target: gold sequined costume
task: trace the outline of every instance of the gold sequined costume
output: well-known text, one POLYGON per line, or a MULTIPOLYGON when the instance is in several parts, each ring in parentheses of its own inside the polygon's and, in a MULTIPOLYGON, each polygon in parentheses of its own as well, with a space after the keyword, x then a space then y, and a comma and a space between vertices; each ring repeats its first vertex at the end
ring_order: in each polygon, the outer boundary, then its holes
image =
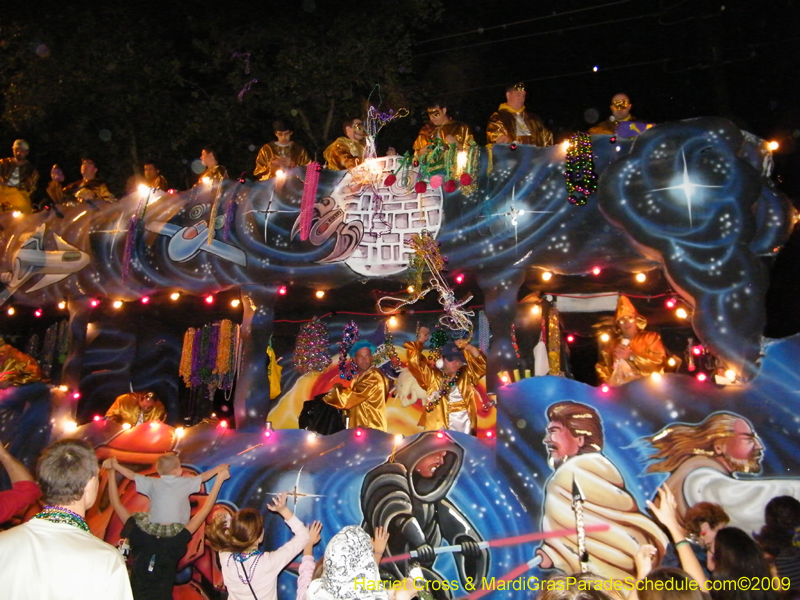
POLYGON ((2 342, 0 346, 0 363, 2 367, 0 374, 0 382, 7 382, 14 386, 18 386, 43 381, 44 377, 36 360, 6 343, 2 342))
MULTIPOLYGON (((441 398, 439 402, 431 412, 424 411, 418 424, 428 431, 445 429, 449 428, 451 412, 468 411, 470 422, 473 430, 477 427, 476 386, 481 378, 486 375, 486 356, 481 352, 478 357, 472 356, 470 352, 464 352, 464 358, 465 362, 460 371, 455 383, 460 393, 462 400, 452 403, 445 397, 441 398)), ((420 386, 429 394, 440 389, 444 380, 444 376, 441 370, 432 368, 423 353, 423 342, 408 342, 403 345, 407 351, 408 369, 415 378, 420 386)))
POLYGON ((292 142, 288 145, 284 146, 275 141, 263 145, 257 156, 253 174, 258 180, 262 181, 270 179, 276 176, 277 168, 273 168, 272 161, 276 158, 288 158, 293 164, 293 166, 304 166, 309 164, 310 158, 305 149, 299 144, 292 142))
POLYGON ((78 201, 91 200, 97 200, 105 202, 116 202, 116 198, 110 191, 105 183, 98 179, 92 179, 90 180, 81 180, 73 183, 67 186, 63 189, 63 195, 66 201, 73 199, 78 201))
POLYGON ((373 367, 354 379, 349 387, 345 388, 342 384, 336 383, 331 391, 323 398, 325 402, 336 408, 346 410, 349 418, 349 428, 363 427, 377 429, 383 431, 387 431, 386 408, 386 402, 389 390, 389 383, 387 377, 377 369, 373 367))
POLYGON ((440 126, 437 126, 429 122, 422 127, 413 146, 415 156, 422 154, 425 149, 437 139, 440 139, 446 142, 448 137, 452 137, 456 139, 459 151, 464 150, 469 143, 474 140, 473 134, 470 127, 464 123, 452 120, 440 126))
POLYGON ((636 121, 636 117, 629 115, 626 118, 619 120, 614 119, 610 117, 587 130, 589 134, 594 134, 615 135, 620 122, 627 121, 636 121))
POLYGON ((225 167, 221 165, 215 165, 215 166, 207 168, 202 174, 195 185, 204 184, 206 179, 210 182, 217 182, 228 179, 228 173, 225 167))
POLYGON ((618 346, 626 344, 620 332, 600 349, 601 360, 596 364, 596 370, 601 382, 616 386, 651 374, 655 372, 663 373, 667 364, 667 353, 659 333, 644 330, 646 319, 640 315, 626 297, 620 296, 615 317, 615 323, 624 318, 631 318, 636 320, 638 331, 629 341, 627 345, 633 354, 626 360, 617 359, 613 353, 618 346))
POLYGON ((363 160, 365 145, 361 142, 355 141, 345 136, 338 138, 324 150, 323 156, 327 162, 328 169, 333 170, 349 170, 361 164, 363 160))
POLYGON ((29 161, 21 165, 17 165, 15 158, 0 159, 0 205, 4 205, 9 210, 18 210, 26 214, 32 212, 31 201, 31 196, 35 191, 38 183, 39 173, 29 161))
POLYGON ((499 106, 498 111, 491 115, 486 131, 487 143, 495 143, 498 138, 505 134, 513 142, 519 144, 541 146, 553 146, 553 133, 547 129, 539 116, 526 112, 524 106, 519 110, 514 109, 505 102, 499 106))
POLYGON ((141 414, 142 422, 159 421, 164 421, 166 416, 165 408, 162 402, 156 401, 152 408, 142 414, 142 410, 139 405, 139 398, 144 394, 137 392, 119 395, 104 416, 108 419, 120 423, 128 423, 133 426, 137 425, 141 414))

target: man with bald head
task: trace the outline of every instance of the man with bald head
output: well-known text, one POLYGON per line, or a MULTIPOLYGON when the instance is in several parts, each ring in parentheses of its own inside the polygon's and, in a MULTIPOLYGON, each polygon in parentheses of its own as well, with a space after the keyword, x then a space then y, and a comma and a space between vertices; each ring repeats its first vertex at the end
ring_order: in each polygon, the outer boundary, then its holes
POLYGON ((628 96, 624 93, 618 93, 613 96, 611 100, 610 108, 612 115, 607 119, 590 128, 588 134, 595 134, 616 135, 620 122, 632 121, 636 121, 635 117, 631 115, 632 104, 628 96))

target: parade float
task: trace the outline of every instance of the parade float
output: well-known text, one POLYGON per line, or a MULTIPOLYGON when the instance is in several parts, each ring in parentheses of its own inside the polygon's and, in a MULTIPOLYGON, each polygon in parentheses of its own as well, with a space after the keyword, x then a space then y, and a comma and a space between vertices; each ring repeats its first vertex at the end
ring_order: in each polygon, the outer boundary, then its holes
MULTIPOLYGON (((36 341, 12 340, 48 366, 52 386, 36 397, 2 396, 1 436, 30 465, 50 439, 67 436, 90 440, 101 458, 111 455, 145 473, 159 453, 175 450, 190 471, 230 462, 233 477, 221 491, 218 510, 263 506, 272 493, 290 491, 293 509, 303 521, 323 521, 322 545, 344 525, 388 526, 394 538, 382 567, 391 577, 406 574, 410 553, 428 545, 438 553, 423 565, 426 577, 448 597, 513 597, 511 582, 546 576, 549 567, 619 578, 632 575, 632 555, 639 543, 666 544, 644 509, 658 485, 669 479, 689 499, 720 502, 741 527, 758 527, 760 506, 776 494, 800 495, 798 373, 800 336, 775 341, 763 338, 770 258, 778 254, 797 220, 792 204, 771 183, 772 158, 764 142, 722 119, 706 118, 656 125, 635 138, 578 135, 564 145, 475 147, 438 171, 405 156, 376 157, 351 171, 333 172, 310 165, 265 182, 208 181, 175 195, 147 189, 109 205, 90 201, 23 216, 0 214, 4 309, 50 321, 36 341), (697 347, 713 366, 642 378, 618 387, 594 386, 568 377, 567 332, 558 314, 591 312, 597 320, 613 311, 622 290, 643 309, 655 302, 685 315, 684 336, 672 350, 697 347), (476 435, 420 430, 425 393, 403 379, 404 344, 420 325, 470 339, 489 357, 476 435), (379 363, 399 381, 387 405, 389 432, 356 429, 323 436, 297 427, 303 404, 345 378, 348 357, 341 343, 346 336, 368 339, 381 349, 379 363), (156 390, 168 410, 167 424, 145 423, 129 429, 101 418, 106 408, 129 388, 156 390), (542 443, 559 410, 577 406, 576 418, 588 420, 576 461, 553 461, 553 447, 542 443), (662 440, 681 430, 713 431, 710 445, 691 447, 684 461, 666 463, 662 440), (725 468, 725 447, 735 422, 755 440, 744 466, 725 468), (541 339, 545 364, 535 362, 530 351, 541 339), (461 551, 464 541, 480 542, 480 551, 461 551), (635 294, 637 280, 660 283, 635 294), (438 456, 435 470, 419 466, 438 456)), ((175 597, 209 597, 222 581, 209 549, 201 544, 181 565, 175 597)), ((88 519, 95 534, 116 544, 120 525, 101 501, 88 519)), ((293 597, 296 577, 289 571, 279 579, 280 598, 293 597)), ((267 526, 266 548, 280 545, 288 531, 267 526)), ((127 489, 127 502, 141 505, 142 497, 127 489)))

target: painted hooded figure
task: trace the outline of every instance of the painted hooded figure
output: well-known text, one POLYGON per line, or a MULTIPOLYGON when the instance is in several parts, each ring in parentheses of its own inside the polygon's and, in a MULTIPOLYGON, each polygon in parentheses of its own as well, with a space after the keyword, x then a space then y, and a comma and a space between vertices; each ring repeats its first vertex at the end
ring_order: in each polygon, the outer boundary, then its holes
MULTIPOLYGON (((388 461, 368 472, 362 485, 361 496, 362 511, 365 517, 364 528, 372 536, 376 527, 385 527, 390 535, 385 555, 393 556, 414 550, 418 551, 418 561, 427 581, 445 581, 433 568, 436 558, 433 549, 440 546, 443 539, 451 545, 462 545, 462 551, 453 555, 462 585, 468 576, 475 582, 487 575, 489 567, 489 552, 477 546, 483 539, 467 518, 447 496, 456 481, 463 462, 464 450, 446 432, 441 439, 436 432, 423 432, 396 452, 388 461)), ((398 580, 408 574, 408 560, 384 565, 386 571, 398 580)), ((447 598, 446 586, 442 585, 443 591, 447 598)))

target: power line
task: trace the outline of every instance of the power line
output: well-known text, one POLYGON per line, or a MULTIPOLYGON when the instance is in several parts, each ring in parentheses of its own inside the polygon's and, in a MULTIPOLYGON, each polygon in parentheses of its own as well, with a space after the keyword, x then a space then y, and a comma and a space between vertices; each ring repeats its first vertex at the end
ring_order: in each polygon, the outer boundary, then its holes
POLYGON ((598 9, 616 5, 628 3, 633 0, 619 0, 613 2, 586 8, 578 9, 550 15, 546 15, 509 23, 452 34, 435 38, 431 38, 417 42, 416 45, 438 41, 473 34, 480 34, 497 29, 504 29, 514 26, 542 20, 550 19, 598 9))
POLYGON ((542 32, 536 32, 512 37, 508 37, 496 40, 489 40, 473 44, 420 53, 414 55, 415 58, 479 47, 499 43, 503 43, 533 37, 578 30, 588 28, 608 25, 659 16, 660 12, 646 14, 594 23, 569 27, 560 28, 542 32))

